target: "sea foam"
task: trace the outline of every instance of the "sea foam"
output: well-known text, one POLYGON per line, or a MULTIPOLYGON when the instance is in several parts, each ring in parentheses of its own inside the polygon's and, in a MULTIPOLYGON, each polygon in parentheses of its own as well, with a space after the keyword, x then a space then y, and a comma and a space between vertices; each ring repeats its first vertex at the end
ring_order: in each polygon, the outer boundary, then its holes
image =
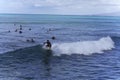
POLYGON ((103 53, 105 49, 106 50, 110 50, 114 48, 114 43, 112 39, 108 36, 109 37, 104 37, 98 40, 94 41, 85 41, 79 42, 65 43, 54 43, 52 47, 52 49, 54 53, 54 55, 60 56, 62 54, 70 55, 73 54, 80 54, 89 55, 95 53, 103 53))

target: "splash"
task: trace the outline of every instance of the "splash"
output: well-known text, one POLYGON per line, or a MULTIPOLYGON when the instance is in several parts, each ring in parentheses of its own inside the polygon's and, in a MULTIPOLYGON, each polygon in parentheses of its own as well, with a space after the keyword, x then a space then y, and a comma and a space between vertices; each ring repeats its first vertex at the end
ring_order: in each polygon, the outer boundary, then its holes
POLYGON ((54 51, 55 55, 60 56, 61 54, 65 54, 69 55, 74 54, 79 54, 90 55, 94 53, 103 53, 105 49, 106 50, 112 50, 110 49, 114 48, 114 43, 110 37, 108 36, 109 37, 104 37, 98 40, 94 41, 87 41, 79 42, 65 43, 57 43, 53 44, 52 50, 54 51))

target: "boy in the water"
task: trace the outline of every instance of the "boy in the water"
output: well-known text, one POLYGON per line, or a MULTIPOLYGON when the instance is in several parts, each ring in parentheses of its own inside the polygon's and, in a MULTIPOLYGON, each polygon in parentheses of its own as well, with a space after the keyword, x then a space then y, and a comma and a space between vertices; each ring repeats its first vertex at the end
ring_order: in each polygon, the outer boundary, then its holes
POLYGON ((46 47, 51 49, 51 45, 52 46, 50 41, 48 40, 44 43, 46 47))

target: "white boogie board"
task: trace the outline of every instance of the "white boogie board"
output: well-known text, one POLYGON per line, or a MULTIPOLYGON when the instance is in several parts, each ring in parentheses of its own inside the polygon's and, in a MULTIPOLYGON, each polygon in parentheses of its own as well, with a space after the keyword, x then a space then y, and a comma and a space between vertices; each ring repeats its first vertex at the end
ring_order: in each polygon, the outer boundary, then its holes
POLYGON ((48 44, 46 44, 42 47, 46 50, 51 50, 51 48, 46 46, 48 44))
POLYGON ((51 48, 49 47, 44 48, 47 50, 51 50, 51 48))

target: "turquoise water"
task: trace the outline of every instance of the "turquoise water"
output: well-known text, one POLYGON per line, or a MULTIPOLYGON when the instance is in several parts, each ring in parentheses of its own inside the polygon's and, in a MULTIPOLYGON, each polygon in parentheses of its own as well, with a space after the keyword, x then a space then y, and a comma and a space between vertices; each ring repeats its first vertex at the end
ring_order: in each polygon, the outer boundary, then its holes
POLYGON ((16 14, 1 14, 0 17, 0 63, 1 61, 0 68, 0 80, 119 80, 120 72, 120 52, 119 54, 120 48, 120 17, 118 16, 91 16, 67 15, 69 16, 63 15, 48 15, 16 14), (48 51, 43 48, 43 43, 48 39, 51 41, 52 45, 52 50, 48 51), (25 41, 28 39, 34 39, 35 41, 34 43, 25 41), (19 34, 20 28, 19 30, 21 24, 22 26, 22 30, 20 30, 24 33, 19 34), (55 41, 51 39, 52 35, 56 37, 55 41), (17 28, 18 32, 15 32, 17 28))
POLYGON ((1 14, 0 16, 1 20, 0 18, 0 23, 25 23, 34 24, 39 23, 37 24, 44 23, 49 23, 47 24, 56 23, 78 23, 78 24, 82 22, 105 22, 103 21, 108 22, 120 22, 119 17, 120 19, 120 17, 116 16, 118 17, 110 16, 81 16, 75 15, 77 16, 73 15, 48 15, 40 14, 42 15, 36 14, 10 14, 12 15, 8 14, 1 14))

